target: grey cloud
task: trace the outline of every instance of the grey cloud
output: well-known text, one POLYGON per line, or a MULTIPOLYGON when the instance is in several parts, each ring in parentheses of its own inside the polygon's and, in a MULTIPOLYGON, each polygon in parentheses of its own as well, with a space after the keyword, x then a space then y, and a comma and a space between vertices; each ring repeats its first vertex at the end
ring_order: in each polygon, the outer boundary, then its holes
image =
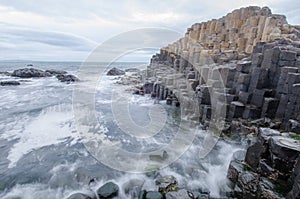
POLYGON ((55 46, 67 48, 74 50, 81 51, 89 51, 93 49, 96 45, 96 43, 87 39, 83 38, 73 35, 65 33, 52 32, 40 31, 33 30, 20 28, 2 27, 0 31, 1 37, 0 41, 3 40, 1 41, 9 42, 14 44, 19 43, 33 42, 45 44, 55 46))

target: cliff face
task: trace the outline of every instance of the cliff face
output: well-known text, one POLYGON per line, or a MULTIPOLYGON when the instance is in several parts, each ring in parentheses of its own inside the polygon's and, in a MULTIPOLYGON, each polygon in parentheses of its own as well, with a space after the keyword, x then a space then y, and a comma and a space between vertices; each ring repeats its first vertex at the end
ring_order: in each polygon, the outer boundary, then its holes
POLYGON ((247 151, 245 159, 234 160, 229 164, 228 177, 232 183, 232 196, 240 198, 279 198, 286 195, 290 198, 300 197, 299 168, 299 161, 300 142, 295 140, 291 139, 291 133, 284 133, 271 129, 258 129, 259 126, 267 126, 271 128, 294 132, 294 136, 299 138, 300 128, 300 28, 287 23, 285 16, 272 14, 269 8, 250 7, 237 10, 219 19, 193 25, 181 39, 161 49, 160 53, 152 57, 150 65, 147 69, 148 78, 143 90, 162 100, 166 99, 167 104, 180 104, 182 114, 193 121, 209 124, 212 130, 216 130, 233 133, 258 134, 258 141, 254 141, 247 151), (280 195, 273 191, 279 186, 285 189, 280 195))
POLYGON ((154 55, 148 68, 148 76, 147 91, 160 99, 168 99, 168 102, 174 100, 184 104, 182 108, 184 114, 196 121, 205 122, 220 117, 230 121, 236 118, 251 119, 264 118, 277 119, 281 129, 294 131, 300 133, 300 45, 300 34, 299 27, 288 25, 285 16, 272 14, 269 8, 249 7, 237 10, 219 19, 193 25, 181 39, 161 49, 160 54, 154 55))
MULTIPOLYGON (((206 22, 193 24, 191 28, 188 29, 184 37, 162 49, 164 51, 175 53, 177 55, 185 55, 191 58, 195 58, 194 53, 205 49, 211 56, 220 55, 217 53, 232 51, 236 54, 237 58, 241 58, 252 53, 255 45, 260 42, 264 42, 273 41, 277 39, 287 39, 291 41, 299 40, 300 32, 298 27, 289 25, 286 20, 286 17, 282 15, 276 15, 272 14, 270 9, 266 7, 262 8, 256 7, 249 7, 236 10, 217 20, 215 19, 206 22), (198 46, 194 45, 197 43, 201 45, 198 46)), ((196 59, 188 60, 196 63, 200 61, 196 59)))

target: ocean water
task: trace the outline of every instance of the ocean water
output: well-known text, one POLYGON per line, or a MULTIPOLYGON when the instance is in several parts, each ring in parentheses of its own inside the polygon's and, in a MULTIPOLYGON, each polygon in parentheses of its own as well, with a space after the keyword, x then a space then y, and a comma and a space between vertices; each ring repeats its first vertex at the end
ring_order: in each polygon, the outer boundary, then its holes
MULTIPOLYGON (((71 194, 77 192, 91 193, 107 181, 114 181, 121 187, 131 179, 144 179, 143 189, 156 190, 154 180, 142 173, 132 173, 116 170, 96 159, 85 146, 82 138, 77 129, 73 108, 73 93, 77 84, 66 84, 58 81, 55 77, 22 79, 0 75, 0 81, 17 79, 21 81, 21 86, 12 86, 0 87, 0 198, 66 198, 71 194), (97 179, 93 185, 89 185, 90 179, 97 179)), ((116 77, 109 77, 99 73, 100 80, 95 90, 95 108, 99 126, 101 136, 108 140, 119 143, 126 150, 132 152, 139 152, 150 151, 168 144, 172 140, 181 120, 180 109, 174 106, 167 106, 164 101, 160 102, 167 114, 166 123, 162 130, 157 134, 149 138, 141 140, 125 133, 119 128, 115 121, 111 106, 113 99, 112 91, 117 87, 119 93, 127 93, 131 117, 138 125, 143 126, 150 122, 149 111, 154 105, 154 100, 147 95, 143 96, 132 95, 127 91, 128 87, 116 84, 116 77)), ((243 150, 243 146, 235 145, 220 140, 206 158, 200 159, 197 155, 201 149, 201 141, 204 135, 210 133, 198 128, 188 130, 196 131, 196 136, 191 146, 178 159, 159 171, 161 175, 172 175, 176 177, 180 187, 187 187, 194 190, 202 189, 209 190, 212 196, 219 197, 221 192, 225 190, 227 185, 226 175, 229 163, 236 151, 243 150)), ((33 67, 41 69, 55 69, 64 70, 71 74, 77 75, 82 63, 62 62, 33 62, 33 67)), ((12 71, 19 68, 24 68, 29 63, 0 63, 0 71, 12 71)), ((114 63, 109 67, 128 68, 145 68, 148 63, 114 63)), ((106 63, 90 63, 92 67, 107 67, 106 63)), ((121 189, 120 198, 130 198, 121 189)), ((141 164, 147 169, 147 162, 139 162, 137 159, 136 164, 141 164)), ((115 158, 110 154, 106 154, 111 159, 115 158)), ((117 163, 122 165, 121 161, 117 163)))

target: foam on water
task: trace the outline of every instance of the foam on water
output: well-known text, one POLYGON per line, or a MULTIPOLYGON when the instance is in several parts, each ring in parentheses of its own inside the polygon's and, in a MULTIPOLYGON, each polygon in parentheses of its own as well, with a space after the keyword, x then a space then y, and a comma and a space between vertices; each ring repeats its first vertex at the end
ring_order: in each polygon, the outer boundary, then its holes
POLYGON ((69 110, 59 110, 60 105, 56 107, 51 107, 42 111, 38 116, 30 121, 21 132, 9 132, 12 133, 16 133, 15 137, 19 138, 18 142, 12 147, 7 158, 10 160, 9 169, 16 165, 17 161, 24 155, 35 149, 55 144, 62 142, 71 137, 74 138, 73 144, 77 142, 79 138, 74 128, 72 112, 69 110))

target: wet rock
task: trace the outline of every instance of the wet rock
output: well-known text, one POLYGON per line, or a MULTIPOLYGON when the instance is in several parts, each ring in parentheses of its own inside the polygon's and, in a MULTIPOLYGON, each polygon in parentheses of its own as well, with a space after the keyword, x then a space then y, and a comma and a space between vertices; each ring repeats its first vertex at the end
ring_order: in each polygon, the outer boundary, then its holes
POLYGON ((172 99, 169 95, 166 99, 166 104, 168 105, 172 105, 172 99))
POLYGON ((178 192, 172 191, 167 193, 166 195, 166 199, 193 199, 195 198, 193 193, 185 189, 181 189, 177 191, 178 192))
POLYGON ((289 180, 293 182, 292 188, 290 192, 288 193, 287 198, 289 199, 300 198, 300 156, 299 154, 298 158, 293 174, 289 180))
POLYGON ((0 84, 2 86, 15 86, 20 85, 20 82, 16 81, 1 81, 0 84))
POLYGON ((246 151, 244 150, 238 150, 240 151, 236 151, 233 155, 234 160, 243 161, 245 159, 246 151))
POLYGON ((146 199, 163 199, 163 195, 159 192, 154 191, 150 191, 146 193, 145 198, 146 199))
POLYGON ((32 68, 22 68, 24 69, 20 69, 13 71, 13 72, 11 76, 23 78, 27 78, 40 77, 47 77, 52 75, 44 71, 38 69, 32 68))
POLYGON ((60 75, 67 74, 67 72, 62 70, 49 69, 49 70, 44 71, 52 75, 60 75))
POLYGON ((140 71, 140 69, 136 68, 128 68, 130 69, 125 69, 125 72, 132 72, 139 73, 140 71))
POLYGON ((162 155, 156 154, 149 155, 149 159, 153 161, 160 162, 164 161, 165 160, 169 157, 168 153, 165 151, 164 150, 162 155))
POLYGON ((300 141, 299 141, 289 138, 281 136, 275 136, 270 139, 270 143, 271 159, 273 168, 280 172, 278 172, 278 174, 277 178, 283 180, 287 180, 290 176, 294 168, 296 160, 298 157, 300 153, 300 141))
POLYGON ((245 169, 243 164, 235 160, 232 160, 230 163, 227 175, 227 178, 234 184, 236 184, 238 180, 239 175, 244 172, 245 169))
POLYGON ((137 198, 140 194, 142 187, 145 181, 144 180, 136 179, 132 179, 123 184, 122 189, 123 189, 125 194, 129 196, 131 197, 129 198, 137 198))
POLYGON ((286 160, 296 160, 300 152, 300 141, 285 137, 281 136, 275 136, 271 138, 270 143, 270 147, 272 154, 274 154, 280 158, 286 160))
POLYGON ((97 194, 100 199, 110 199, 118 195, 119 189, 118 185, 116 185, 116 184, 112 182, 109 182, 105 184, 97 190, 97 194))
POLYGON ((258 174, 251 172, 246 172, 248 171, 241 173, 238 178, 237 186, 241 189, 243 194, 243 198, 256 198, 257 186, 259 181, 259 177, 258 174))
POLYGON ((9 72, 0 72, 0 75, 11 76, 11 73, 9 72))
POLYGON ((260 160, 259 164, 260 170, 261 175, 264 176, 268 177, 269 176, 271 175, 276 171, 271 167, 269 162, 266 161, 268 160, 260 160))
POLYGON ((258 166, 261 156, 261 154, 263 150, 263 145, 259 142, 257 142, 255 143, 249 147, 248 148, 246 153, 245 162, 254 169, 256 169, 258 166))
POLYGON ((155 181, 156 185, 158 185, 159 186, 158 191, 164 195, 169 192, 173 191, 177 191, 178 189, 178 184, 176 178, 173 176, 164 176, 159 178, 155 181))
POLYGON ((75 82, 79 81, 79 80, 76 76, 68 74, 60 74, 55 77, 59 80, 59 81, 68 83, 75 82))
POLYGON ((92 195, 88 195, 83 193, 75 193, 71 195, 66 199, 96 199, 96 196, 92 195))
POLYGON ((274 186, 267 178, 261 178, 258 186, 258 198, 267 199, 279 199, 282 197, 280 197, 273 191, 275 187, 274 186))
POLYGON ((108 76, 116 76, 125 75, 125 71, 119 69, 114 67, 115 68, 110 69, 107 73, 108 76))

